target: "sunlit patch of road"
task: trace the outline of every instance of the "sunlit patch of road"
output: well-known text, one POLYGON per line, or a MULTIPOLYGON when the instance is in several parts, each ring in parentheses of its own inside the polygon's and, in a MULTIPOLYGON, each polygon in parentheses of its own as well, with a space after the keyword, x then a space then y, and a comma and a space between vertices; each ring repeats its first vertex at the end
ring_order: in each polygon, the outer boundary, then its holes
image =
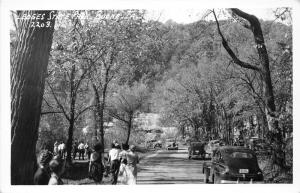
POLYGON ((142 160, 139 165, 138 180, 138 184, 195 184, 204 183, 204 176, 202 173, 202 169, 203 161, 199 160, 187 160, 187 149, 183 148, 178 150, 159 150, 158 152, 149 155, 142 160))

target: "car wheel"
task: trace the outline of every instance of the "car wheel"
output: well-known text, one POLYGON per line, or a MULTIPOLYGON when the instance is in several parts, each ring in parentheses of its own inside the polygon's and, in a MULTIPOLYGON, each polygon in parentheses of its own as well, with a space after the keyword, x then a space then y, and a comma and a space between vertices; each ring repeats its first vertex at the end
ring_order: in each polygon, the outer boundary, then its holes
POLYGON ((188 156, 189 161, 191 158, 191 156, 188 156))

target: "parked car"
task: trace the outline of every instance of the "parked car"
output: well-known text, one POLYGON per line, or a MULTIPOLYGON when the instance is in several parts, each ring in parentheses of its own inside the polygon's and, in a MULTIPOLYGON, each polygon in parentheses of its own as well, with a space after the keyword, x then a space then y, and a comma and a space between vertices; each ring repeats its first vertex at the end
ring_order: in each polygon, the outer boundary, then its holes
POLYGON ((189 147, 188 148, 188 159, 205 159, 205 155, 206 153, 204 149, 205 143, 203 142, 191 142, 189 147))
POLYGON ((169 150, 178 150, 178 142, 177 144, 175 140, 167 140, 166 143, 166 149, 169 150))
POLYGON ((203 165, 203 172, 205 175, 205 181, 207 184, 210 180, 214 183, 263 183, 263 175, 261 170, 258 165, 256 154, 253 150, 244 147, 236 146, 223 146, 215 149, 213 153, 211 162, 205 162, 203 165))
POLYGON ((161 141, 157 141, 153 144, 153 148, 158 149, 158 148, 162 148, 162 142, 161 141))
POLYGON ((263 154, 270 155, 272 151, 272 149, 270 145, 270 143, 269 145, 265 139, 261 139, 254 137, 253 137, 251 138, 250 139, 248 143, 249 148, 255 151, 257 155, 258 154, 263 154))
POLYGON ((204 149, 206 153, 208 158, 211 158, 213 152, 215 148, 219 147, 221 142, 219 141, 221 140, 211 140, 206 144, 208 145, 205 145, 204 149))

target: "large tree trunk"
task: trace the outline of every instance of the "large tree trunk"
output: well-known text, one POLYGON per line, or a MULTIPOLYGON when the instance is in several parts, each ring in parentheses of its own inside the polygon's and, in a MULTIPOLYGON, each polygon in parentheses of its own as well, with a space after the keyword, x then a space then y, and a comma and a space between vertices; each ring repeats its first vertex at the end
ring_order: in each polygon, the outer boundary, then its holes
POLYGON ((71 157, 73 138, 73 133, 75 121, 75 105, 76 99, 75 82, 75 74, 76 68, 75 70, 75 65, 73 65, 72 68, 70 80, 70 100, 70 115, 68 133, 68 138, 66 146, 67 148, 67 155, 66 159, 69 164, 73 163, 72 162, 72 157, 71 157))
POLYGON ((99 120, 101 108, 100 105, 100 99, 97 87, 93 82, 92 85, 94 92, 95 104, 96 108, 94 109, 96 109, 94 114, 95 122, 94 134, 94 138, 96 139, 98 138, 98 134, 97 130, 100 125, 100 121, 99 120))
POLYGON ((127 137, 125 143, 126 144, 128 145, 131 133, 132 121, 132 115, 129 115, 129 120, 127 126, 128 131, 127 132, 127 137))
MULTIPOLYGON (((54 28, 54 21, 50 20, 50 27, 38 28, 31 27, 31 22, 36 22, 36 20, 29 19, 27 20, 19 20, 18 33, 18 44, 12 60, 11 69, 11 125, 11 185, 22 185, 33 184, 33 179, 36 163, 36 146, 41 109, 42 99, 44 91, 44 83, 52 41, 54 28)), ((17 13, 20 17, 24 14, 45 14, 45 20, 39 20, 40 23, 45 21, 49 16, 50 11, 21 11, 17 13)))
MULTIPOLYGON (((95 97, 96 107, 97 115, 98 117, 96 118, 97 124, 95 125, 99 126, 100 136, 100 142, 104 148, 105 143, 104 142, 104 114, 106 99, 107 88, 107 84, 105 84, 104 88, 101 94, 102 94, 102 100, 101 102, 99 92, 95 84, 93 82, 93 88, 95 97)), ((95 135, 97 138, 97 130, 95 130, 95 135)))

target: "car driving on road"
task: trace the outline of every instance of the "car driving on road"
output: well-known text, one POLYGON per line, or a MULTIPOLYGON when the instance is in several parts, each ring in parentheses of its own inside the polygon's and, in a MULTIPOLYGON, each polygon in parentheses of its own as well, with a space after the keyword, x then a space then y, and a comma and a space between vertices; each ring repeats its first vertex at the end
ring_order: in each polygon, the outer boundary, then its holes
POLYGON ((188 148, 188 159, 195 159, 199 158, 201 159, 205 159, 205 155, 206 153, 204 149, 205 143, 203 142, 191 142, 188 148))
POLYGON ((214 183, 263 183, 263 175, 258 165, 257 158, 254 151, 250 149, 244 147, 234 146, 224 146, 214 149, 211 162, 205 162, 203 165, 203 170, 202 170, 205 175, 205 182, 209 182, 210 180, 214 183))

